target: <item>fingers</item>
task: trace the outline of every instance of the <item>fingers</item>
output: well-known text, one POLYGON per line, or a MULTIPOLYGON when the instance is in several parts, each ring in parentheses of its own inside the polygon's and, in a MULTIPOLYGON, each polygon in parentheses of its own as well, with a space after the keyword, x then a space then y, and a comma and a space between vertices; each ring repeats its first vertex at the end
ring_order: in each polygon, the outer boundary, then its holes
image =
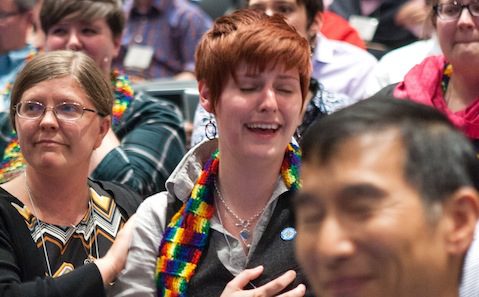
POLYGON ((117 235, 114 242, 110 248, 105 256, 95 261, 100 270, 103 279, 105 284, 110 283, 120 272, 124 268, 126 261, 131 240, 133 232, 134 222, 134 217, 133 215, 123 227, 117 235))
MULTIPOLYGON (((296 272, 293 270, 288 271, 282 275, 262 286, 251 290, 243 290, 244 287, 253 280, 260 276, 264 269, 262 265, 252 269, 248 269, 242 272, 227 284, 221 296, 222 297, 266 297, 275 296, 293 282, 296 277, 296 272)), ((304 285, 300 284, 295 288, 280 295, 280 297, 300 297, 304 296, 306 289, 304 285)))
POLYGON ((277 296, 278 297, 300 297, 304 296, 306 292, 306 288, 304 284, 300 284, 295 288, 289 291, 277 296))
MULTIPOLYGON (((255 295, 253 296, 275 296, 284 289, 292 282, 293 282, 296 276, 296 272, 294 270, 290 270, 285 273, 277 278, 260 287, 253 290, 253 291, 257 291, 255 295)), ((296 295, 284 295, 287 296, 298 296, 296 295)), ((297 295, 300 296, 302 295, 297 295)))
POLYGON ((247 269, 243 271, 239 274, 232 280, 228 283, 224 290, 222 295, 223 297, 228 296, 234 292, 236 292, 242 290, 250 281, 255 279, 260 276, 263 271, 263 266, 259 266, 252 269, 247 269))

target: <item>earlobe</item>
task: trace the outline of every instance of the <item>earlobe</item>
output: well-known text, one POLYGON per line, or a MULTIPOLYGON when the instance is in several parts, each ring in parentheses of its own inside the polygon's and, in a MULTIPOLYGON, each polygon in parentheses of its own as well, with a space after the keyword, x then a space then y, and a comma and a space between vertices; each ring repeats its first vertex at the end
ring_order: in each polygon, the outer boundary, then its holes
POLYGON ((209 88, 203 80, 199 80, 201 81, 198 81, 198 86, 200 98, 200 103, 203 108, 208 112, 210 113, 214 113, 214 108, 213 104, 211 100, 211 96, 209 88))
POLYGON ((453 194, 449 201, 445 203, 444 207, 445 207, 444 211, 449 221, 447 233, 446 244, 448 250, 450 254, 463 255, 467 250, 472 242, 474 235, 475 227, 479 217, 479 195, 472 187, 462 187, 453 194))

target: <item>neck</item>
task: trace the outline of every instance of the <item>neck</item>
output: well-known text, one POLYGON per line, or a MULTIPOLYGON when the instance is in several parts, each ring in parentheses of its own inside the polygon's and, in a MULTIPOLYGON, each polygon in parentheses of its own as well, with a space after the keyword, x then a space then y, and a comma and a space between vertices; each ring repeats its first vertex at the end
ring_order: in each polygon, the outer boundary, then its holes
POLYGON ((473 103, 479 96, 479 80, 472 77, 468 74, 460 73, 455 70, 448 87, 445 97, 446 102, 450 110, 454 112, 459 111, 464 109, 473 103))
POLYGON ((238 215, 245 218, 250 217, 267 204, 276 186, 278 178, 280 173, 280 169, 283 158, 278 158, 274 160, 248 160, 234 156, 228 155, 228 150, 220 151, 220 158, 218 178, 222 193, 231 208, 233 208, 238 215))
POLYGON ((18 189, 23 189, 22 200, 38 219, 50 224, 65 226, 75 225, 80 222, 88 208, 88 203, 90 199, 89 188, 85 179, 79 179, 73 176, 66 178, 65 176, 57 177, 47 176, 39 174, 32 169, 27 167, 25 174, 16 179, 16 183, 20 183, 18 189))

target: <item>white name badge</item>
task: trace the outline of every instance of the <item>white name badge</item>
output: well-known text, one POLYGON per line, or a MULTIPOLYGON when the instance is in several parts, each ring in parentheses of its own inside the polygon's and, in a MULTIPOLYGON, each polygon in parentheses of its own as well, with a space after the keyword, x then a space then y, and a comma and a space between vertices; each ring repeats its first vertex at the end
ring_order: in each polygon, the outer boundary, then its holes
POLYGON ((139 70, 143 70, 147 69, 150 65, 153 57, 154 51, 153 47, 149 46, 141 45, 129 45, 128 49, 123 62, 123 66, 126 68, 136 69, 139 70))
POLYGON ((349 19, 349 21, 350 25, 356 29, 363 40, 367 42, 371 41, 373 38, 379 23, 378 19, 374 18, 356 15, 351 15, 349 19))

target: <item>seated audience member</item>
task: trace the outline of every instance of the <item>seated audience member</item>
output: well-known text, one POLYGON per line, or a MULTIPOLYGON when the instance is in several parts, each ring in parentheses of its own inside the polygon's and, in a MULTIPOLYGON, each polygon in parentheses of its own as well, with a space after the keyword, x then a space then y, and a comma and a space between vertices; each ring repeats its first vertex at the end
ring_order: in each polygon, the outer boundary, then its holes
POLYGON ((326 39, 321 33, 318 33, 321 26, 321 18, 316 17, 322 14, 323 10, 323 5, 322 0, 250 0, 246 2, 250 8, 258 9, 269 14, 277 13, 285 16, 289 24, 296 28, 301 35, 309 40, 313 51, 313 72, 312 77, 316 78, 329 92, 344 94, 356 101, 363 99, 366 95, 367 82, 372 78, 372 71, 378 61, 372 55, 361 49, 348 43, 344 42, 326 39))
POLYGON ((410 70, 399 84, 388 86, 379 92, 389 94, 397 98, 408 99, 435 107, 442 112, 474 142, 479 152, 479 71, 479 47, 474 46, 478 43, 474 36, 479 36, 479 2, 470 2, 466 5, 456 1, 432 0, 433 13, 432 20, 443 55, 428 57, 420 64, 410 70))
POLYGON ((174 77, 178 79, 194 79, 194 55, 195 49, 201 37, 211 26, 211 19, 202 9, 186 0, 127 0, 124 5, 127 18, 125 33, 121 41, 120 55, 115 59, 115 66, 119 67, 136 80, 174 77))
MULTIPOLYGON (((272 0, 260 1, 253 0, 248 3, 250 7, 264 12, 270 15, 276 13, 283 15, 288 23, 296 28, 299 34, 308 39, 312 48, 316 47, 316 36, 322 2, 318 0, 297 0, 282 1, 272 0)), ((353 103, 357 100, 341 93, 332 93, 314 78, 311 76, 306 108, 302 123, 298 128, 295 134, 296 139, 299 140, 300 136, 313 121, 327 114, 328 114, 353 103)), ((214 115, 208 112, 199 104, 195 112, 191 142, 192 147, 206 138, 211 137, 206 126, 211 122, 215 123, 214 115)), ((327 73, 333 72, 334 67, 338 69, 343 68, 342 61, 335 60, 328 64, 323 64, 319 62, 313 64, 313 72, 316 65, 320 74, 318 78, 329 83, 334 81, 333 76, 328 77, 327 73)), ((363 84, 362 79, 358 77, 353 77, 350 82, 351 85, 363 84)), ((369 59, 369 54, 363 52, 369 59)), ((343 80, 346 77, 341 76, 343 80)))
POLYGON ((17 132, 26 165, 25 173, 0 186, 0 295, 5 297, 14 296, 76 296, 80 297, 105 296, 105 287, 114 280, 123 267, 128 249, 131 227, 120 230, 139 205, 141 198, 134 192, 117 184, 88 179, 89 163, 95 149, 99 147, 111 124, 113 96, 109 82, 89 57, 81 53, 60 51, 37 55, 19 73, 12 90, 10 110, 12 123, 17 132))
POLYGON ((430 26, 429 18, 431 14, 430 0, 408 0, 401 6, 396 14, 395 19, 396 23, 401 26, 407 29, 417 37, 417 38, 422 39, 429 38, 431 33, 430 26))
POLYGON ((400 25, 396 21, 396 16, 403 5, 410 0, 335 0, 329 5, 328 9, 349 20, 352 15, 374 18, 378 20, 377 26, 374 34, 371 40, 372 42, 381 44, 385 46, 387 50, 403 46, 417 40, 416 36, 406 28, 400 25))
MULTIPOLYGON (((150 97, 142 93, 134 94, 127 76, 111 68, 111 62, 118 52, 124 21, 123 13, 116 0, 44 0, 41 13, 42 27, 46 34, 45 51, 65 49, 83 52, 92 57, 114 89, 115 99, 113 110, 112 126, 101 145, 94 152, 90 162, 90 173, 93 178, 102 180, 115 181, 128 185, 143 196, 147 196, 165 189, 164 185, 166 180, 183 156, 185 151, 185 137, 182 117, 178 108, 172 104, 160 99, 150 97)), ((0 178, 6 179, 18 172, 18 164, 12 156, 16 150, 13 140, 5 150, 0 178)), ((0 145, 3 152, 7 142, 0 145)))
POLYGON ((306 99, 311 69, 309 43, 278 15, 270 16, 255 10, 240 10, 229 15, 218 18, 211 29, 203 36, 196 51, 196 71, 202 107, 215 115, 220 138, 200 144, 189 151, 167 182, 167 190, 145 200, 136 215, 136 225, 126 267, 113 287, 118 296, 190 296, 201 297, 220 296, 223 289, 226 296, 277 296, 284 288, 289 296, 311 296, 300 271, 295 273, 297 266, 294 256, 294 223, 290 200, 298 186, 300 159, 298 147, 290 142, 299 123, 306 99))
POLYGON ((27 60, 31 59, 36 54, 37 50, 33 45, 27 43, 27 36, 29 31, 33 25, 34 21, 33 9, 36 2, 35 0, 1 0, 0 3, 0 111, 4 111, 8 109, 9 103, 9 95, 14 80, 17 73, 27 60))
MULTIPOLYGON (((426 58, 433 55, 438 55, 442 54, 434 29, 430 23, 431 21, 429 17, 421 27, 426 31, 425 34, 430 36, 429 38, 417 41, 410 44, 391 51, 384 55, 379 61, 374 71, 374 79, 370 81, 370 85, 368 93, 372 94, 389 85, 403 81, 405 75, 417 64, 419 64, 426 58)), ((430 16, 432 16, 432 9, 431 0, 426 1, 430 16)))
POLYGON ((479 217, 479 166, 474 148, 464 135, 453 126, 444 115, 430 107, 408 101, 392 100, 388 98, 373 98, 358 103, 335 113, 315 123, 304 136, 301 145, 303 152, 302 187, 294 200, 297 223, 296 253, 298 260, 317 296, 395 297, 458 297, 462 269, 465 255, 473 239, 475 225, 479 217))

